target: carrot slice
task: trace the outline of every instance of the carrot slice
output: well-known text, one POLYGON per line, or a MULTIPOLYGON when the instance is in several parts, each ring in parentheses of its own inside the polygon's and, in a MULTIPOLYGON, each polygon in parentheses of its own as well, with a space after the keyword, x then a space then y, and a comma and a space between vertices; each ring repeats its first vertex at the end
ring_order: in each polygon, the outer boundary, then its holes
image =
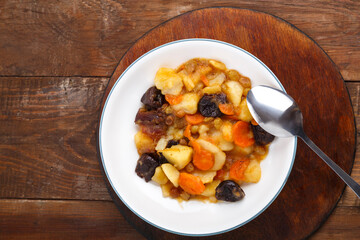
POLYGON ((165 94, 165 98, 167 102, 171 105, 175 105, 180 103, 182 101, 183 97, 183 95, 179 94, 181 95, 175 95, 165 94))
POLYGON ((184 131, 184 136, 190 140, 190 141, 194 141, 194 139, 191 134, 191 124, 188 124, 184 131))
POLYGON ((192 144, 194 149, 193 162, 194 166, 201 170, 205 171, 208 170, 213 167, 214 163, 214 157, 212 153, 200 147, 200 144, 195 141, 193 141, 192 144))
POLYGON ((245 171, 247 168, 250 162, 250 160, 248 159, 242 159, 235 162, 231 165, 229 173, 231 178, 235 180, 242 180, 244 179, 244 175, 245 171))
POLYGON ((180 174, 179 179, 178 181, 181 188, 186 192, 193 195, 198 195, 202 193, 205 189, 205 185, 204 185, 199 177, 188 173, 183 172, 181 173, 180 174))
POLYGON ((197 114, 189 115, 185 115, 185 120, 190 124, 191 124, 195 125, 200 123, 203 122, 203 121, 205 117, 200 114, 201 113, 195 113, 197 114))
POLYGON ((200 80, 201 78, 201 80, 204 84, 205 86, 209 86, 209 81, 205 75, 201 75, 200 80))
POLYGON ((242 121, 237 121, 233 126, 233 133, 234 143, 239 146, 242 147, 247 147, 252 145, 256 142, 255 141, 252 135, 251 136, 250 124, 246 122, 242 121))
POLYGON ((219 108, 222 113, 226 115, 234 115, 234 110, 232 105, 230 104, 219 104, 219 108))

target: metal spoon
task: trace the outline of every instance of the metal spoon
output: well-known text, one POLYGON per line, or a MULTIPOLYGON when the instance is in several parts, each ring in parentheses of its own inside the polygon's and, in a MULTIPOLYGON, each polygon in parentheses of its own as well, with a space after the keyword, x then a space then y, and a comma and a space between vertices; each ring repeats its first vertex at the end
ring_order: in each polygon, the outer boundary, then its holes
POLYGON ((360 199, 360 185, 354 181, 351 177, 334 162, 311 141, 305 133, 303 129, 303 117, 299 108, 294 99, 282 91, 266 86, 256 86, 249 91, 247 95, 247 104, 251 114, 259 125, 266 131, 278 137, 287 137, 298 136, 320 157, 325 161, 328 165, 354 192, 360 199))

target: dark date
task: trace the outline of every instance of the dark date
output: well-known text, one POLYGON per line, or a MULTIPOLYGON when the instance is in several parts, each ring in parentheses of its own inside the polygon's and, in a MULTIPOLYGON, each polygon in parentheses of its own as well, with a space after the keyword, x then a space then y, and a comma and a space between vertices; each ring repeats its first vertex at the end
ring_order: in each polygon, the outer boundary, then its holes
POLYGON ((219 104, 223 104, 227 102, 227 98, 225 94, 223 93, 219 93, 221 94, 205 94, 200 100, 198 104, 198 108, 201 115, 205 117, 220 117, 223 115, 219 108, 219 104))

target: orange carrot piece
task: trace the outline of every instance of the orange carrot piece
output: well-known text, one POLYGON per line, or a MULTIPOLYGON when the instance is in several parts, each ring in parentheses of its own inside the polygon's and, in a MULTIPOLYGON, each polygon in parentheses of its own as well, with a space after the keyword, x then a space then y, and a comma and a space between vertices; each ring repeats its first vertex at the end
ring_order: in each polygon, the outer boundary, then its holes
POLYGON ((199 177, 188 173, 182 172, 179 177, 179 181, 178 181, 181 188, 186 192, 193 195, 198 195, 202 193, 205 189, 205 185, 204 185, 199 177))
POLYGON ((229 173, 231 178, 235 180, 242 180, 244 179, 244 175, 245 171, 247 168, 250 162, 250 160, 248 159, 242 159, 235 162, 231 165, 229 173))
POLYGON ((175 95, 165 94, 165 98, 167 102, 171 105, 175 105, 180 103, 182 101, 183 97, 183 95, 179 94, 181 95, 175 95))
POLYGON ((193 141, 192 144, 193 148, 195 152, 198 151, 202 150, 201 149, 201 147, 199 143, 195 141, 193 141))
POLYGON ((247 147, 252 145, 256 142, 255 141, 252 135, 251 136, 250 124, 246 122, 242 121, 237 121, 233 126, 233 133, 234 143, 239 146, 242 147, 247 147))
POLYGON ((190 141, 194 141, 194 139, 191 134, 191 124, 188 124, 184 131, 184 136, 190 140, 190 141))
POLYGON ((201 113, 195 113, 197 114, 187 115, 189 114, 185 115, 185 120, 190 124, 191 124, 195 125, 200 123, 203 122, 203 121, 205 117, 200 114, 201 113))
POLYGON ((193 163, 195 167, 199 169, 204 171, 208 170, 212 168, 214 164, 214 159, 213 155, 209 152, 205 150, 201 150, 200 152, 195 152, 193 159, 193 163))
POLYGON ((234 115, 234 113, 235 113, 232 105, 230 104, 219 104, 219 108, 222 113, 226 115, 234 115))
POLYGON ((201 80, 204 84, 205 86, 209 86, 209 81, 205 75, 201 75, 200 80, 201 78, 201 80))
POLYGON ((251 124, 255 126, 259 124, 253 119, 251 120, 251 124))
POLYGON ((193 161, 194 166, 199 169, 204 171, 208 170, 213 167, 214 163, 214 157, 211 152, 207 151, 208 150, 201 149, 200 144, 195 141, 192 142, 194 150, 193 161))

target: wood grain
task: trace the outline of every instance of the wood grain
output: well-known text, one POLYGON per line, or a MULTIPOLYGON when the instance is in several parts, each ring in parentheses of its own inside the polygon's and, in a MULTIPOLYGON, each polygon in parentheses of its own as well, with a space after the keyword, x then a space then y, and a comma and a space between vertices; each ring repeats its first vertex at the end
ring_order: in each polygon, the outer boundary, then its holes
MULTIPOLYGON (((115 82, 123 71, 137 58, 151 49, 171 41, 187 38, 208 38, 220 40, 236 45, 252 53, 264 62, 275 74, 279 78, 287 92, 292 96, 299 105, 304 115, 304 128, 309 137, 341 167, 349 172, 352 166, 355 152, 355 141, 356 135, 354 117, 351 104, 345 84, 335 65, 322 50, 312 40, 289 24, 267 14, 242 9, 230 8, 209 8, 185 14, 161 25, 148 33, 136 42, 123 57, 113 75, 106 90, 106 96, 115 82), (331 109, 324 103, 331 103, 331 109), (191 31, 183 31, 184 26, 191 31)), ((309 235, 318 228, 331 212, 339 200, 345 185, 303 142, 299 141, 293 170, 284 188, 276 200, 258 217, 244 226, 219 236, 208 237, 212 239, 236 238, 261 239, 265 238, 276 239, 301 239, 309 235)), ((129 211, 116 195, 112 192, 114 199, 125 216, 146 236, 151 236, 157 239, 178 239, 176 235, 160 230, 149 225, 129 211)))
POLYGON ((360 45, 360 1, 354 1, 249 1, 190 0, 185 2, 164 0, 132 1, 94 0, 86 1, 82 0, 51 2, 44 0, 36 1, 36 5, 31 1, 8 0, 0 2, 0 56, 6 56, 0 58, 0 75, 13 76, 97 76, 110 77, 120 58, 132 44, 136 40, 149 30, 166 20, 191 10, 212 6, 230 6, 253 9, 266 12, 287 20, 310 36, 327 52, 337 65, 346 80, 356 80, 360 79, 360 45))
MULTIPOLYGON (((86 170, 78 167, 76 175, 85 176, 90 173, 100 171, 93 153, 97 150, 94 142, 87 146, 91 151, 82 151, 79 158, 66 154, 67 148, 59 148, 55 140, 45 136, 45 132, 51 132, 50 124, 42 127, 42 138, 36 128, 30 133, 17 130, 18 126, 28 125, 29 117, 24 118, 26 107, 35 102, 40 106, 44 106, 50 96, 64 96, 69 95, 80 81, 76 78, 68 88, 55 88, 43 97, 42 101, 38 96, 41 89, 33 86, 47 86, 46 82, 55 83, 69 82, 70 78, 0 78, 1 94, 1 106, 8 106, 1 108, 1 116, 0 125, 4 126, 4 119, 14 117, 19 110, 20 116, 15 127, 7 126, 15 134, 4 136, 4 128, 0 128, 2 132, 0 148, 0 198, 44 198, 61 199, 68 198, 89 200, 94 199, 111 199, 107 192, 100 172, 97 173, 95 178, 86 178, 78 184, 76 177, 61 171, 56 174, 47 173, 37 178, 38 171, 46 172, 52 165, 54 170, 59 163, 68 162, 69 166, 77 166, 76 159, 82 159, 83 163, 92 162, 91 169, 86 170), (34 150, 25 148, 31 144, 37 146, 43 146, 42 149, 48 149, 45 153, 33 159, 34 150), (5 154, 4 148, 13 148, 13 153, 20 152, 26 153, 18 156, 16 161, 12 155, 5 154), (84 185, 76 190, 70 190, 72 185, 84 185), (36 168, 23 166, 27 162, 31 162, 36 168), (32 90, 26 86, 25 82, 31 82, 32 90), (49 141, 53 141, 52 148, 49 147, 49 141), (60 186, 65 186, 65 190, 60 191, 60 186), (84 189, 91 189, 90 194, 84 189), (67 178, 72 179, 69 185, 67 178), (28 177, 22 176, 23 171, 28 177), (9 99, 17 97, 16 101, 9 99), (57 156, 63 156, 64 161, 57 156), (46 188, 41 186, 54 186, 46 188)), ((81 237, 86 235, 92 229, 102 223, 104 217, 107 223, 115 224, 117 226, 107 228, 105 234, 110 234, 128 239, 142 239, 141 235, 125 221, 112 203, 107 202, 59 201, 31 200, 0 200, 0 238, 7 239, 17 239, 21 238, 36 239, 40 238, 45 239, 73 239, 74 235, 81 237), (79 216, 83 214, 82 227, 79 228, 80 221, 66 229, 73 234, 66 235, 62 229, 68 221, 73 222, 73 215, 79 216), (94 223, 86 219, 91 212, 97 212, 97 219, 91 219, 100 222, 94 223), (75 230, 80 231, 74 234, 75 230)), ((353 206, 360 206, 359 200, 352 191, 347 188, 336 209, 325 223, 313 237, 315 239, 341 239, 348 239, 359 234, 359 227, 356 220, 359 215, 358 208, 353 206)), ((360 95, 360 82, 354 83, 347 83, 352 102, 357 124, 360 123, 359 107, 360 95)), ((360 167, 359 144, 351 176, 360 183, 360 167)), ((93 132, 73 131, 72 136, 79 144, 84 139, 94 138, 93 132)), ((87 79, 82 88, 86 89, 99 88, 98 84, 103 85, 106 79, 87 79)), ((82 96, 83 102, 95 101, 99 105, 100 98, 96 100, 87 99, 98 95, 78 94, 82 96)), ((32 112, 32 119, 46 118, 43 112, 32 112)), ((72 146, 76 152, 85 147, 82 144, 72 146)), ((90 129, 96 129, 96 122, 92 121, 90 129)), ((99 115, 99 106, 95 112, 89 115, 99 115)), ((81 106, 73 104, 73 112, 81 106)), ((83 121, 71 129, 80 127, 83 121)), ((104 91, 104 87, 101 87, 100 96, 104 91)), ((101 238, 94 232, 95 236, 101 238)), ((53 104, 54 109, 58 108, 53 104)), ((62 105, 59 100, 58 105, 62 105)))
POLYGON ((95 134, 100 108, 100 104, 108 79, 104 78, 75 78, 0 78, 0 163, 0 198, 80 199, 110 199, 107 193, 96 154, 95 141, 95 134))
POLYGON ((348 207, 336 208, 329 218, 324 224, 310 239, 314 240, 317 239, 321 240, 344 239, 357 239, 360 234, 360 229, 359 225, 360 219, 360 208, 355 206, 356 207, 348 207))
MULTIPOLYGON (((7 239, 94 239, 119 239, 136 240, 145 239, 142 235, 135 230, 123 217, 112 202, 104 201, 69 201, 47 200, 0 200, 0 239, 7 239)), ((309 239, 319 239, 323 240, 332 239, 355 239, 354 236, 360 236, 360 229, 358 223, 360 219, 359 207, 343 207, 336 209, 317 233, 309 239)))
MULTIPOLYGON (((96 154, 95 132, 97 125, 97 118, 100 113, 100 104, 108 79, 104 78, 64 78, 32 77, 28 78, 2 77, 0 81, 0 141, 0 198, 35 198, 101 200, 111 200, 106 190, 96 154)), ((360 124, 360 111, 358 102, 360 101, 360 82, 348 82, 346 85, 352 101, 357 124, 360 124)), ((352 191, 347 189, 338 206, 358 206, 360 202, 352 191)), ((360 148, 358 144, 355 161, 352 171, 352 176, 360 183, 360 148)))
POLYGON ((3 239, 89 239, 120 239, 135 240, 144 239, 136 230, 131 227, 117 210, 114 203, 105 201, 62 201, 36 200, 0 200, 0 238, 3 239))
MULTIPOLYGON (((360 146, 359 142, 360 134, 359 130, 360 122, 360 81, 356 82, 347 82, 346 84, 351 100, 354 114, 357 128, 357 137, 358 141, 356 151, 355 159, 351 175, 359 184, 360 182, 360 146)), ((353 192, 349 187, 346 187, 346 188, 342 197, 338 204, 338 206, 346 206, 350 207, 353 206, 360 206, 360 200, 353 192)))
MULTIPOLYGON (((144 239, 135 229, 128 224, 113 204, 105 186, 97 158, 95 136, 101 100, 110 77, 119 60, 133 43, 150 29, 173 17, 195 9, 212 6, 232 6, 263 11, 280 17, 293 24, 317 42, 334 61, 345 80, 349 91, 357 124, 359 127, 360 63, 360 1, 333 1, 325 0, 283 1, 221 0, 179 1, 159 0, 137 1, 115 0, 31 1, 5 0, 0 3, 0 239, 144 239)), ((335 210, 311 239, 357 239, 360 234, 359 219, 360 200, 347 187, 335 210)), ((357 142, 357 151, 351 176, 360 183, 360 146, 357 142)))

